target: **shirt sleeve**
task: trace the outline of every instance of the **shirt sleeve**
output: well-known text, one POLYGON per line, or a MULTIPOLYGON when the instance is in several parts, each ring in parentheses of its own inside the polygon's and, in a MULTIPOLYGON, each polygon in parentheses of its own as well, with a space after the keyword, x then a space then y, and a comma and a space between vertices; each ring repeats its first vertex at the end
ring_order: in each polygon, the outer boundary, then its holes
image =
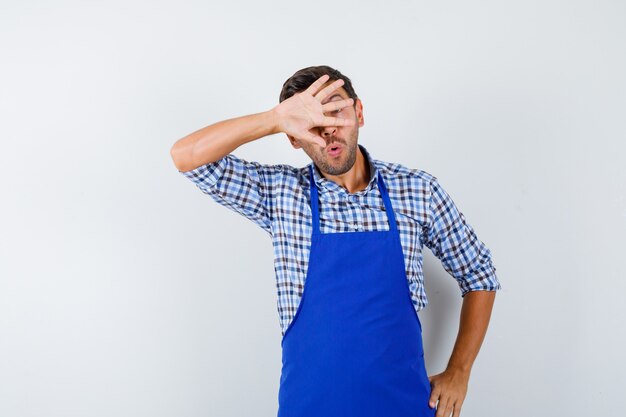
POLYGON ((252 161, 247 161, 232 154, 228 154, 222 158, 189 171, 178 171, 193 182, 202 192, 208 195, 216 202, 244 216, 271 234, 271 217, 267 202, 268 190, 277 166, 265 165, 252 161))
POLYGON ((465 216, 460 211, 450 196, 439 183, 436 177, 432 177, 430 183, 430 194, 428 206, 428 219, 425 236, 425 244, 441 262, 445 270, 457 280, 463 298, 469 291, 484 290, 495 291, 501 289, 501 285, 496 274, 496 268, 493 263, 491 252, 477 236, 471 225, 467 223, 465 216))

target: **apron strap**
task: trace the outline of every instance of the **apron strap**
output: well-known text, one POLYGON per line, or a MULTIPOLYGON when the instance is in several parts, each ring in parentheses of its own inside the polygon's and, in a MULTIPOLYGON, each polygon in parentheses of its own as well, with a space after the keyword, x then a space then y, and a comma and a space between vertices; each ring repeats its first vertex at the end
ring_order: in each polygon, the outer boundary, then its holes
MULTIPOLYGON (((319 201, 317 187, 314 180, 313 169, 313 162, 309 166, 311 206, 313 220, 312 224, 313 230, 313 234, 317 235, 322 233, 320 231, 319 210, 319 201)), ((380 170, 378 170, 378 183, 380 192, 384 203, 389 225, 389 231, 395 233, 398 231, 397 227, 395 214, 388 194, 387 188, 385 184, 380 170)))

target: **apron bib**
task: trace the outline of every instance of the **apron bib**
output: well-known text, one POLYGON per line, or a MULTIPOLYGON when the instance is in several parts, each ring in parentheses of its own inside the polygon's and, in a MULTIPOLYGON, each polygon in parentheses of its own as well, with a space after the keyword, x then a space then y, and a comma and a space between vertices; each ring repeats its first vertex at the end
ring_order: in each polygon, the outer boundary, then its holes
POLYGON ((311 164, 309 168, 312 216, 313 220, 310 255, 303 294, 296 312, 282 339, 282 367, 280 380, 278 417, 433 417, 437 411, 428 406, 431 389, 425 366, 420 322, 412 303, 406 276, 404 256, 393 210, 382 175, 378 172, 378 182, 389 223, 389 231, 320 233, 318 193, 311 164))

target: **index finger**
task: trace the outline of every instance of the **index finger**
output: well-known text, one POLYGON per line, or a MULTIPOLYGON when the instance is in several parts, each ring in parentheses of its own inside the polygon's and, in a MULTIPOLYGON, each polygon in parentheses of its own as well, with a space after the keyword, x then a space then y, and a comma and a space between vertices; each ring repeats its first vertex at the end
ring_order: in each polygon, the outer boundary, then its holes
POLYGON ((314 95, 317 90, 331 77, 327 74, 325 74, 320 77, 308 87, 305 91, 305 92, 309 94, 314 95))

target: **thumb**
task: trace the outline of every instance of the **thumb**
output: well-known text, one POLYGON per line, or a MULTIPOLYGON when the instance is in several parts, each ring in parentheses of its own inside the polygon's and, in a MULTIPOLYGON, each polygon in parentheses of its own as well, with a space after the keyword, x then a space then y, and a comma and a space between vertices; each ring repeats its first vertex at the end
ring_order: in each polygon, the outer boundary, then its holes
POLYGON ((326 146, 326 142, 324 140, 317 136, 311 133, 310 132, 307 136, 308 140, 314 143, 320 145, 318 146, 324 147, 326 146))

